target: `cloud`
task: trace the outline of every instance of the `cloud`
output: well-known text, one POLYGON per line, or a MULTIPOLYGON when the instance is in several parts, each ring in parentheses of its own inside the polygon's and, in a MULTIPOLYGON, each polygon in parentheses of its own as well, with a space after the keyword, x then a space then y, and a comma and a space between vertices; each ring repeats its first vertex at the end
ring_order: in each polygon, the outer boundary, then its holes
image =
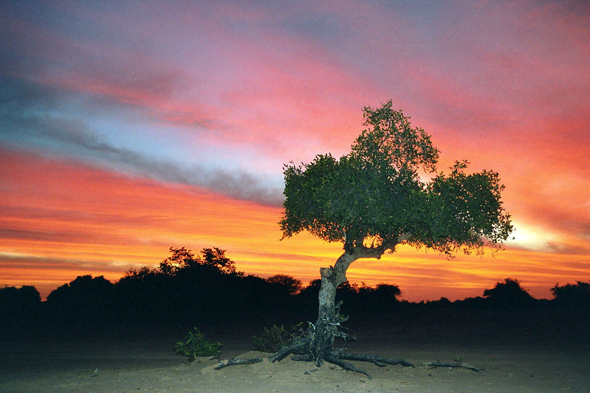
POLYGON ((89 241, 89 239, 82 239, 80 235, 71 233, 65 233, 62 231, 48 232, 44 231, 26 230, 17 230, 4 228, 0 228, 0 239, 9 239, 7 240, 16 239, 30 241, 37 241, 60 242, 66 243, 74 241, 89 241))
POLYGON ((556 242, 549 242, 548 247, 550 251, 558 254, 562 254, 579 255, 590 256, 590 250, 587 246, 583 245, 582 246, 576 245, 572 245, 564 243, 556 242))
MULTIPOLYGON (((72 120, 43 113, 38 114, 19 111, 2 110, 0 122, 0 141, 15 146, 49 150, 58 156, 65 154, 74 159, 84 160, 125 173, 137 176, 142 176, 167 182, 204 187, 236 199, 250 201, 272 206, 282 206, 282 189, 267 186, 264 179, 250 173, 205 167, 197 164, 184 164, 170 160, 159 159, 124 147, 117 147, 108 142, 107 138, 94 133, 84 122, 76 119, 72 120)), ((23 100, 37 101, 37 97, 34 91, 30 95, 24 96, 23 100)))

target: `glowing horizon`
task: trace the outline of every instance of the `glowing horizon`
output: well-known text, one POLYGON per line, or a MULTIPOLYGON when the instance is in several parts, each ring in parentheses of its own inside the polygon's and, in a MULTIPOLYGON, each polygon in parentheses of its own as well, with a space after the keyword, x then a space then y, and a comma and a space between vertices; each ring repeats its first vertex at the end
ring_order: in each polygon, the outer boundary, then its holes
POLYGON ((478 296, 503 278, 516 278, 537 298, 549 298, 551 286, 590 280, 590 118, 587 101, 590 96, 590 28, 587 23, 590 8, 580 4, 534 0, 511 4, 469 1, 449 4, 354 2, 345 0, 326 5, 277 1, 271 5, 241 2, 172 4, 163 1, 54 4, 6 2, 0 8, 0 71, 0 285, 35 285, 43 295, 83 274, 103 275, 114 282, 130 267, 155 266, 168 256, 168 247, 187 247, 196 253, 205 247, 221 247, 245 273, 261 275, 288 274, 307 282, 318 277, 318 268, 332 264, 341 252, 341 244, 326 244, 305 233, 282 241, 278 223, 282 210, 282 165, 289 162, 309 162, 317 154, 345 155, 362 128, 362 108, 391 100, 410 117, 413 125, 426 129, 441 152, 440 171, 457 160, 468 159, 473 170, 492 169, 501 174, 505 204, 517 231, 501 253, 457 257, 450 261, 434 252, 403 247, 379 260, 359 260, 349 268, 349 280, 371 284, 386 282, 400 286, 404 299, 414 301, 478 296))
MULTIPOLYGON (((3 225, 13 227, 11 244, 4 243, 0 255, 3 267, 0 279, 4 285, 35 285, 45 297, 52 290, 84 274, 103 275, 111 281, 117 281, 129 269, 144 266, 154 267, 168 256, 169 247, 186 247, 197 253, 204 247, 221 247, 235 263, 240 271, 265 277, 275 274, 289 274, 306 282, 318 278, 319 267, 332 265, 341 252, 341 244, 327 244, 307 234, 300 234, 282 241, 278 223, 283 209, 235 200, 194 187, 180 186, 143 179, 119 176, 100 169, 78 165, 29 153, 2 150, 3 184, 11 183, 15 189, 28 187, 32 184, 42 185, 47 191, 41 200, 37 194, 26 199, 24 194, 12 193, 13 198, 3 197, 5 215, 1 218, 3 225), (111 192, 104 194, 98 191, 105 187, 111 192), (35 171, 40 164, 45 171, 35 171)), ((380 260, 359 260, 351 266, 348 276, 351 282, 373 285, 384 282, 399 285, 406 301, 435 300, 443 296, 452 300, 481 295, 486 288, 507 277, 518 278, 534 297, 549 297, 549 289, 559 281, 563 283, 579 280, 587 270, 578 270, 581 275, 548 260, 547 253, 516 248, 516 244, 496 253, 488 252, 482 257, 458 256, 450 260, 436 252, 400 247, 393 255, 386 255, 380 260), (511 260, 518 261, 513 268, 508 265, 511 260), (534 274, 528 269, 534 265, 534 274)), ((9 234, 3 229, 4 238, 9 234)))

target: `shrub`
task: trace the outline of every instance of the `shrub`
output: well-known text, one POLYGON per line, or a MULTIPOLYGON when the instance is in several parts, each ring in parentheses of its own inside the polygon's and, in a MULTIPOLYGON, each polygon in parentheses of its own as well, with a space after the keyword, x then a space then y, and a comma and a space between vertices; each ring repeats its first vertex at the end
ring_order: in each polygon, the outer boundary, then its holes
POLYGON ((253 336, 253 350, 264 352, 276 352, 294 343, 301 335, 302 331, 301 327, 303 323, 299 323, 287 329, 282 325, 280 326, 274 325, 270 328, 264 328, 264 330, 260 337, 253 336))
POLYGON ((198 357, 206 357, 210 356, 215 357, 219 356, 221 352, 222 343, 212 343, 207 341, 204 334, 202 333, 196 327, 189 332, 185 342, 179 341, 174 348, 177 354, 187 356, 190 363, 198 357))

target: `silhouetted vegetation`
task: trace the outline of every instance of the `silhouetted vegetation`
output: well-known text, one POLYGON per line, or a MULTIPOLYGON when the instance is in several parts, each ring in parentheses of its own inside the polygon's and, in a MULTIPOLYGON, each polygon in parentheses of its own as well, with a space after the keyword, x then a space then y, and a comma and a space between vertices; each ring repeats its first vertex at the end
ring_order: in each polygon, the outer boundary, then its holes
POLYGON ((507 278, 503 282, 499 282, 491 289, 486 289, 483 294, 489 301, 490 306, 499 309, 507 309, 511 310, 516 309, 523 309, 531 307, 535 300, 526 290, 522 288, 518 280, 507 278))
POLYGON ((41 306, 41 298, 39 293, 35 287, 31 286, 24 286, 20 288, 6 287, 0 290, 0 335, 6 336, 10 336, 21 331, 29 331, 34 329, 38 325, 41 306))
POLYGON ((554 296, 555 303, 561 307, 570 310, 575 310, 586 311, 590 310, 590 283, 578 281, 576 284, 568 284, 560 287, 558 284, 550 289, 554 296))
POLYGON ((217 248, 209 248, 203 249, 200 256, 195 256, 190 250, 170 248, 171 256, 162 262, 159 267, 154 269, 142 268, 138 270, 130 270, 115 286, 116 295, 120 300, 119 311, 123 320, 129 324, 144 323, 148 324, 164 320, 182 324, 198 324, 224 321, 236 318, 244 319, 261 318, 268 312, 279 313, 282 303, 277 300, 282 293, 288 293, 276 284, 261 278, 244 274, 236 270, 234 262, 225 256, 225 252, 217 248))
MULTIPOLYGON (((265 326, 292 326, 300 322, 313 321, 317 316, 320 279, 303 286, 301 281, 287 275, 276 275, 265 279, 238 271, 233 261, 220 248, 204 248, 198 256, 184 248, 170 248, 170 255, 155 268, 130 269, 118 282, 113 283, 100 276, 83 275, 56 289, 42 302, 38 291, 32 286, 0 288, 0 335, 4 338, 34 334, 92 335, 102 332, 114 334, 146 334, 154 330, 182 336, 195 325, 209 333, 208 327, 235 324, 247 327, 252 333, 263 332, 265 326)), ((528 334, 545 334, 559 340, 582 340, 590 334, 590 283, 580 282, 550 288, 555 298, 551 301, 534 299, 517 279, 507 278, 482 291, 482 296, 452 302, 445 298, 436 301, 411 303, 401 299, 402 292, 398 286, 382 283, 375 287, 346 283, 340 285, 337 294, 341 314, 351 317, 347 324, 353 329, 373 329, 377 324, 390 329, 408 329, 408 333, 398 330, 402 336, 420 329, 433 337, 450 325, 468 339, 467 332, 482 334, 506 334, 515 331, 513 340, 526 339, 528 334)))
POLYGON ((68 329, 85 331, 98 326, 103 326, 114 319, 115 304, 114 291, 114 284, 107 280, 103 276, 93 277, 90 275, 78 276, 74 281, 68 284, 64 284, 49 294, 45 303, 46 314, 50 316, 49 321, 55 327, 61 328, 66 325, 68 329))

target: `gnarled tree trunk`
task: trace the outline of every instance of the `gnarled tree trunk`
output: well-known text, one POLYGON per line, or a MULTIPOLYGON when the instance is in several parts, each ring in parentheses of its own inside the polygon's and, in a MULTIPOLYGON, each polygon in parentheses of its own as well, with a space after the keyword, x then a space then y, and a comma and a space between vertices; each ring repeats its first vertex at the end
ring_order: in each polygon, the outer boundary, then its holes
POLYGON ((321 284, 318 298, 319 302, 318 313, 318 318, 314 326, 314 330, 311 335, 311 352, 314 359, 320 361, 333 351, 335 338, 342 335, 339 330, 342 318, 338 313, 336 306, 336 292, 339 285, 347 281, 346 272, 351 263, 359 257, 352 253, 348 253, 344 252, 338 259, 334 267, 324 268, 320 268, 321 284))
POLYGON ((404 366, 413 366, 402 359, 388 359, 376 356, 369 356, 350 354, 343 351, 334 349, 334 341, 336 337, 346 338, 346 334, 341 329, 340 323, 346 320, 339 313, 335 300, 337 287, 347 281, 346 272, 351 263, 360 258, 379 258, 383 253, 383 248, 361 246, 347 249, 338 259, 333 267, 320 269, 321 279, 321 285, 319 293, 319 301, 318 318, 315 325, 310 324, 307 335, 296 343, 278 352, 268 359, 273 362, 281 360, 290 354, 298 354, 293 360, 300 360, 315 361, 319 366, 324 360, 337 365, 345 369, 365 374, 370 377, 368 373, 345 361, 346 360, 368 361, 380 366, 400 364, 404 366))

